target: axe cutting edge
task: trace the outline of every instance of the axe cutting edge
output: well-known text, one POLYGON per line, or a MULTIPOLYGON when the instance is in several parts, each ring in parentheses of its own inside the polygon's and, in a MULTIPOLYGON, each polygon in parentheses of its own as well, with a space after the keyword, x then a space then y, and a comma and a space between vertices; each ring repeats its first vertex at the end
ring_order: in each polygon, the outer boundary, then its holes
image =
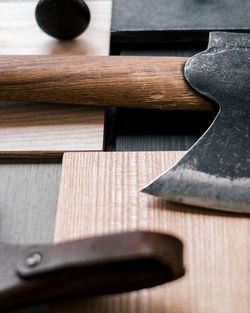
POLYGON ((172 201, 219 210, 250 214, 250 208, 250 34, 246 34, 219 32, 210 33, 208 49, 196 55, 187 61, 184 68, 184 76, 191 87, 199 93, 211 99, 221 107, 214 121, 207 131, 173 167, 161 175, 141 191, 172 201))

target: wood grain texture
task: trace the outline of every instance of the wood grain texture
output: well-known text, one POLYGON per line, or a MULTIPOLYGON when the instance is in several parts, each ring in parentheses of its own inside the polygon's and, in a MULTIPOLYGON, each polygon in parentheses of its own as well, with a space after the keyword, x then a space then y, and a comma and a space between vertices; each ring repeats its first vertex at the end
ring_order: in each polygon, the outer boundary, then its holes
MULTIPOLYGON (((90 109, 86 107, 72 108, 74 107, 48 105, 44 104, 36 105, 29 103, 18 103, 1 102, 0 107, 0 157, 56 156, 60 155, 65 151, 69 151, 102 150, 104 121, 104 112, 102 108, 90 109)), ((103 1, 87 1, 92 14, 91 22, 87 31, 75 40, 67 42, 61 42, 50 37, 41 31, 35 22, 34 12, 37 1, 33 0, 27 1, 8 0, 0 2, 0 55, 26 55, 41 54, 48 55, 52 54, 75 55, 108 55, 109 51, 109 33, 111 17, 111 0, 103 1)))
POLYGON ((30 160, 0 160, 0 175, 1 179, 0 192, 0 241, 20 244, 23 243, 29 244, 40 243, 47 243, 53 241, 53 232, 56 214, 56 210, 61 173, 61 165, 60 161, 55 161, 47 160, 42 162, 38 160, 28 161, 30 160))
POLYGON ((179 110, 212 110, 212 104, 190 88, 183 76, 183 66, 188 58, 176 57, 164 57, 112 56, 107 57, 77 56, 0 56, 0 100, 25 101, 73 104, 101 106, 115 106, 145 108, 153 108, 179 110))
POLYGON ((62 105, 59 109, 58 105, 28 103, 24 104, 18 103, 10 103, 2 102, 0 105, 0 136, 0 157, 13 157, 17 156, 22 157, 46 157, 50 156, 54 157, 62 155, 64 151, 98 150, 102 150, 103 142, 103 135, 104 113, 103 109, 85 108, 83 111, 81 107, 62 105))
POLYGON ((107 153, 65 153, 63 161, 63 167, 56 223, 55 242, 124 230, 141 229, 160 231, 173 234, 182 239, 185 245, 185 257, 186 273, 185 277, 175 282, 147 290, 120 295, 94 298, 51 305, 49 312, 56 313, 96 313, 108 312, 131 313, 188 313, 192 312, 201 313, 233 313, 237 312, 249 313, 250 304, 249 263, 249 246, 250 220, 244 217, 207 211, 171 203, 140 193, 140 189, 163 171, 170 167, 182 156, 183 152, 113 152, 107 153))
MULTIPOLYGON (((41 104, 37 105, 29 103, 7 103, 1 102, 0 107, 0 157, 54 156, 60 155, 63 151, 76 150, 102 150, 104 110, 99 108, 90 109, 86 107, 70 107, 41 104)), ((52 242, 54 226, 61 170, 61 162, 49 160, 45 161, 25 159, 26 160, 15 159, 11 160, 0 160, 0 173, 1 177, 0 192, 0 241, 23 243, 37 243, 52 242)), ((109 33, 111 10, 111 0, 105 1, 90 1, 89 5, 92 15, 91 25, 86 32, 76 40, 69 42, 60 42, 44 34, 38 27, 34 18, 34 10, 38 0, 0 0, 0 54, 15 54, 29 54, 98 55, 108 55, 109 47, 109 33)), ((47 306, 19 309, 10 313, 44 313, 47 306)))

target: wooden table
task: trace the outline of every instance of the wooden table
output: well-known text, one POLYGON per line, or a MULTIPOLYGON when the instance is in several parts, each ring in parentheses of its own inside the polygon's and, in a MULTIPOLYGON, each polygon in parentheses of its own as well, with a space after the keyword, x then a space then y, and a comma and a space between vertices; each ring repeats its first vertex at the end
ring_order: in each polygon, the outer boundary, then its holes
MULTIPOLYGON (((54 313, 81 313, 127 312, 134 313, 191 313, 223 313, 250 313, 249 250, 250 221, 246 217, 207 211, 171 203, 140 193, 140 189, 152 179, 170 166, 182 156, 184 152, 102 152, 104 117, 103 109, 89 109, 78 107, 25 104, 3 104, 0 125, 0 154, 11 157, 16 156, 63 156, 61 181, 61 165, 48 162, 46 170, 28 162, 26 174, 26 183, 32 184, 31 175, 27 174, 32 172, 34 177, 44 177, 42 182, 50 181, 49 175, 57 175, 53 187, 60 179, 60 187, 56 215, 54 240, 57 242, 116 231, 139 229, 155 230, 173 234, 182 239, 185 245, 185 256, 186 276, 175 282, 147 290, 120 295, 56 303, 50 305, 48 311, 54 313)), ((60 43, 42 33, 37 27, 33 18, 35 1, 2 1, 0 5, 0 44, 1 54, 79 54, 108 55, 111 1, 88 1, 92 14, 92 20, 89 30, 77 40, 69 43, 60 43)), ((8 170, 12 172, 12 181, 17 173, 12 163, 8 170)), ((31 241, 35 238, 30 234, 25 241, 31 241)), ((31 189, 24 189, 27 194, 31 189)), ((22 163, 18 169, 25 167, 22 163)), ((24 197, 23 203, 28 199, 24 197)))

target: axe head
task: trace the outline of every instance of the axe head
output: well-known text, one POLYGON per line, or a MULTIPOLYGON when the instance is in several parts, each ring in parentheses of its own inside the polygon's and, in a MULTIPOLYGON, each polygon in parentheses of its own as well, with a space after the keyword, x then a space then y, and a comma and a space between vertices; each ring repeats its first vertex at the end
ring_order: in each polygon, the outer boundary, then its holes
POLYGON ((250 34, 218 32, 210 33, 208 49, 196 55, 187 61, 184 68, 184 75, 187 81, 196 91, 212 100, 219 105, 219 111, 213 123, 203 136, 197 141, 178 163, 157 178, 141 191, 172 201, 219 210, 250 214, 250 34))

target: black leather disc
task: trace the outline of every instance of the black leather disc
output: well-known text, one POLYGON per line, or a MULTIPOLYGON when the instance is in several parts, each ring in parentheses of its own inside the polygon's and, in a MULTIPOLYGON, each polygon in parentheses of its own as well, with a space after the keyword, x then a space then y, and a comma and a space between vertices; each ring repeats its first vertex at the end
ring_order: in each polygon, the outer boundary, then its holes
POLYGON ((40 0, 37 5, 35 12, 35 16, 38 24, 41 29, 46 33, 58 39, 64 40, 68 40, 73 39, 83 33, 88 26, 90 19, 90 12, 88 7, 83 0, 40 0))

